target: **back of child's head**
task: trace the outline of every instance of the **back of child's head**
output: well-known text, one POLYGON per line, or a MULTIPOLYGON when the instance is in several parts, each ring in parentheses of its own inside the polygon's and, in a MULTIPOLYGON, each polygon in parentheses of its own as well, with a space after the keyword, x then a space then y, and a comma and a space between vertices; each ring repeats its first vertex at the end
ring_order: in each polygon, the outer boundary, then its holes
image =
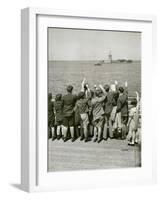
POLYGON ((72 85, 68 85, 67 88, 67 92, 71 93, 73 89, 73 86, 72 85))
POLYGON ((56 94, 55 101, 60 101, 62 98, 62 94, 58 93, 60 94, 56 94))
POLYGON ((116 92, 116 85, 115 84, 111 84, 110 86, 110 90, 113 92, 116 92))
POLYGON ((94 96, 94 91, 92 90, 90 90, 91 96, 92 99, 94 96))
POLYGON ((84 90, 87 90, 88 89, 87 86, 88 85, 87 82, 84 86, 84 90))
POLYGON ((124 88, 123 87, 119 87, 119 89, 118 89, 120 93, 124 93, 124 88))
POLYGON ((78 93, 78 99, 83 99, 85 96, 85 92, 82 91, 78 93))
POLYGON ((137 104, 137 99, 135 97, 133 100, 132 98, 131 104, 132 106, 136 106, 137 104))
POLYGON ((50 101, 52 98, 52 93, 48 93, 48 100, 50 101))
POLYGON ((107 83, 105 86, 104 84, 104 88, 106 92, 109 92, 110 87, 107 83))
POLYGON ((98 97, 100 97, 101 93, 102 95, 102 91, 99 87, 97 90, 96 88, 95 95, 98 97))

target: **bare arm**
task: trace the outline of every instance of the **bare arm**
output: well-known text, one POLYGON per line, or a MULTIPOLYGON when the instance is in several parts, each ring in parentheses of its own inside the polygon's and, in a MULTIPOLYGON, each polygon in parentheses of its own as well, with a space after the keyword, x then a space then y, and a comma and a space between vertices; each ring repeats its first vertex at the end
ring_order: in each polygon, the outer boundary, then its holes
POLYGON ((89 99, 91 96, 91 92, 89 87, 87 83, 86 86, 87 89, 85 93, 87 93, 85 95, 87 96, 85 97, 89 99))
POLYGON ((127 96, 128 94, 128 82, 126 80, 125 84, 125 88, 124 92, 127 96))
POLYGON ((107 95, 107 93, 103 87, 104 86, 100 85, 99 86, 102 91, 104 95, 107 95))
POLYGON ((84 78, 81 84, 81 91, 84 92, 84 88, 86 79, 84 78))
POLYGON ((139 108, 139 102, 140 104, 139 99, 139 94, 136 90, 135 94, 136 92, 137 105, 136 107, 138 111, 139 108))

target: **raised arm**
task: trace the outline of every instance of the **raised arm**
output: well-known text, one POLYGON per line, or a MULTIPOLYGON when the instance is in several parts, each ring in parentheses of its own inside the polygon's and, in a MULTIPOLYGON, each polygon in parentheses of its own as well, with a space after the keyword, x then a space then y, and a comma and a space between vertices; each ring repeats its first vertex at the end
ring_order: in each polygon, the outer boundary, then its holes
POLYGON ((81 91, 84 92, 84 88, 86 79, 84 78, 81 84, 81 91))
POLYGON ((128 82, 126 80, 125 85, 124 93, 127 95, 128 95, 128 82))
POLYGON ((140 104, 139 99, 139 94, 136 90, 135 94, 136 93, 137 104, 136 108, 139 109, 139 102, 140 104))
POLYGON ((99 102, 103 102, 105 100, 107 93, 103 87, 104 86, 100 85, 99 86, 103 93, 103 96, 98 98, 97 101, 99 102))
POLYGON ((99 86, 102 91, 104 95, 107 95, 107 93, 102 85, 100 84, 99 86))
POLYGON ((86 86, 87 90, 85 92, 86 98, 89 98, 87 99, 91 98, 91 92, 89 87, 87 83, 86 86))
POLYGON ((116 79, 115 82, 114 81, 116 91, 114 92, 118 92, 118 81, 116 79))

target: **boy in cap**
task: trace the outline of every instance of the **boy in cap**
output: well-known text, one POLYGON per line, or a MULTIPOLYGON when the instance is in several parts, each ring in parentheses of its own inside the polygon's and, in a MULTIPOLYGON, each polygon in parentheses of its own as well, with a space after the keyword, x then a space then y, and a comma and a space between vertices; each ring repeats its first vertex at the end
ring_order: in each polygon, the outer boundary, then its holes
POLYGON ((63 117, 63 109, 62 111, 63 107, 62 94, 57 94, 55 100, 54 105, 55 115, 57 130, 57 139, 59 140, 61 137, 61 129, 63 117))
POLYGON ((104 109, 105 111, 105 120, 103 134, 103 139, 106 140, 107 140, 108 136, 108 131, 109 133, 109 137, 112 138, 113 138, 113 133, 112 129, 113 131, 112 122, 113 124, 111 114, 113 110, 113 107, 116 106, 116 102, 114 96, 114 91, 110 90, 110 86, 109 85, 105 85, 104 88, 107 93, 107 95, 104 103, 105 103, 104 109))
POLYGON ((48 96, 48 138, 56 139, 55 130, 55 122, 54 107, 54 103, 52 101, 52 93, 49 93, 48 96))
POLYGON ((126 127, 128 120, 128 95, 127 86, 127 82, 125 82, 125 90, 123 87, 119 87, 118 92, 119 90, 119 97, 117 101, 117 105, 116 114, 117 112, 116 118, 118 119, 116 119, 118 123, 118 133, 122 133, 121 138, 124 139, 126 138, 126 127))
POLYGON ((62 97, 63 105, 63 121, 62 125, 63 123, 62 130, 64 143, 65 142, 67 141, 67 135, 68 127, 69 127, 72 140, 72 142, 75 140, 74 135, 74 109, 76 101, 76 95, 72 95, 73 87, 72 85, 68 85, 67 88, 67 94, 62 97))

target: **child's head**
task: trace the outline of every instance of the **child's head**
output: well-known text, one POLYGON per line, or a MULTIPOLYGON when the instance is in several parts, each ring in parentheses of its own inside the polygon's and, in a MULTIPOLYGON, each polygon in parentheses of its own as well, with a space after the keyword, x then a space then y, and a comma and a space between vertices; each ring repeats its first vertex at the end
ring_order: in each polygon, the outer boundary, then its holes
POLYGON ((84 86, 84 90, 85 90, 89 89, 87 88, 88 84, 87 82, 84 86))
POLYGON ((124 92, 124 88, 123 87, 119 87, 118 91, 119 89, 119 93, 123 94, 124 92))
POLYGON ((105 86, 104 84, 104 88, 106 92, 109 92, 110 87, 107 83, 105 86))
POLYGON ((85 92, 82 91, 78 93, 78 99, 83 99, 85 96, 85 92))
POLYGON ((62 98, 62 94, 56 94, 55 101, 60 101, 62 98))
POLYGON ((72 85, 68 85, 67 87, 67 91, 68 93, 72 93, 73 87, 72 85))
POLYGON ((137 99, 135 97, 131 102, 132 107, 133 106, 136 106, 137 104, 137 99))
POLYGON ((111 84, 110 86, 110 90, 114 92, 116 91, 116 85, 115 84, 111 84))
POLYGON ((48 100, 49 102, 52 98, 52 93, 48 93, 48 100))
POLYGON ((96 97, 100 97, 102 93, 102 91, 99 87, 98 89, 96 89, 95 93, 96 97))
POLYGON ((94 91, 92 90, 90 90, 91 96, 92 99, 94 96, 94 91))

